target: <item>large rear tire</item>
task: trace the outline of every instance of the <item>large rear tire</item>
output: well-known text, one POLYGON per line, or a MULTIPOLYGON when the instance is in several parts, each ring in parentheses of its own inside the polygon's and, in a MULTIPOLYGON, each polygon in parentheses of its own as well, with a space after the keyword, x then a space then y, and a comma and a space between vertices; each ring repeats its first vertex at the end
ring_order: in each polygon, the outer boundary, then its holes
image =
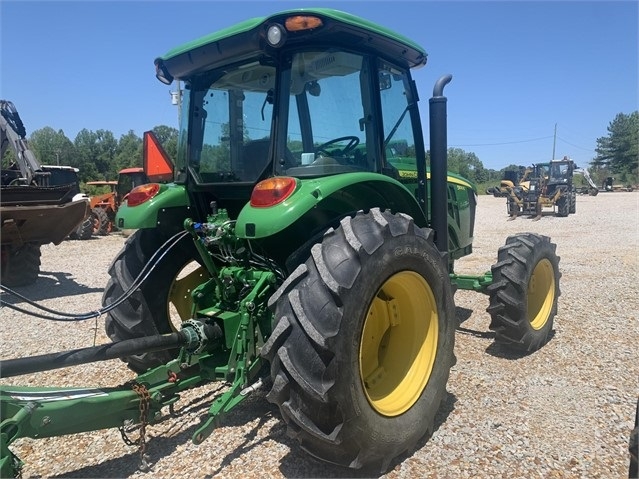
POLYGON ((409 216, 374 210, 341 220, 340 226, 327 232, 320 243, 314 246, 307 261, 296 269, 269 301, 270 307, 275 309, 274 331, 263 348, 263 356, 270 360, 273 385, 267 399, 278 405, 290 434, 312 455, 325 461, 349 467, 384 472, 395 458, 414 447, 417 441, 433 429, 434 418, 445 392, 450 369, 454 362, 454 306, 452 289, 446 266, 434 244, 432 230, 417 228, 409 216))
POLYGON ((112 229, 112 223, 105 209, 97 207, 93 208, 91 213, 93 220, 93 234, 100 236, 104 236, 109 234, 112 229))
POLYGON ((17 287, 26 286, 35 283, 39 275, 41 262, 41 252, 40 245, 35 243, 24 243, 20 248, 12 249, 3 247, 2 256, 1 283, 8 287, 17 287))
POLYGON ((630 457, 629 468, 629 479, 639 479, 639 398, 638 400, 635 415, 634 428, 631 433, 628 445, 630 457))
MULTIPOLYGON (((153 270, 149 276, 127 301, 108 313, 105 320, 106 334, 114 341, 168 333, 178 329, 174 324, 171 315, 172 309, 176 321, 188 319, 192 303, 190 293, 192 288, 204 282, 209 276, 200 268, 196 268, 187 276, 179 276, 183 269, 198 256, 191 237, 184 237, 153 270)), ((103 307, 111 304, 129 288, 152 256, 167 239, 155 230, 139 230, 129 237, 109 268, 110 278, 103 295, 103 307)), ((174 359, 178 350, 143 353, 123 359, 133 371, 140 373, 174 359)))
POLYGON ((527 352, 532 352, 540 348, 548 341, 557 309, 557 300, 560 295, 559 280, 561 276, 558 266, 559 258, 556 254, 556 245, 550 242, 550 238, 532 233, 523 233, 508 237, 506 244, 499 249, 497 262, 492 267, 493 283, 486 288, 491 300, 487 311, 492 317, 490 328, 496 332, 496 341, 514 349, 527 352))

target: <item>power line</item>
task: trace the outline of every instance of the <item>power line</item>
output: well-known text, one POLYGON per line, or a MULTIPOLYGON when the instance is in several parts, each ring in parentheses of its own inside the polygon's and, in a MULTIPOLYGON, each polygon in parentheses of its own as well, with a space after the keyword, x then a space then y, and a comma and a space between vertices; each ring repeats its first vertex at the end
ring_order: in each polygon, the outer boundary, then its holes
POLYGON ((530 142, 544 140, 549 139, 554 137, 552 136, 544 136, 546 137, 541 137, 529 139, 521 140, 507 142, 489 143, 469 144, 465 144, 449 145, 454 147, 456 146, 458 147, 465 146, 495 146, 513 144, 530 142))
POLYGON ((592 148, 585 148, 574 144, 564 139, 559 136, 557 136, 558 139, 569 145, 582 150, 591 152, 595 150, 592 148))

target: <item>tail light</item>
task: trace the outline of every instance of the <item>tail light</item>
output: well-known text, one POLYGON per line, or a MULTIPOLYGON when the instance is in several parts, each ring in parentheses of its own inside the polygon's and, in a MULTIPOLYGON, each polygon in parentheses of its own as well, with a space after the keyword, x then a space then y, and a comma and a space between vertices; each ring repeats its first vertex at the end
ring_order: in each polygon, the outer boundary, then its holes
POLYGON ((286 200, 295 190, 297 186, 297 182, 295 178, 289 177, 272 177, 260 182, 255 186, 251 195, 250 202, 251 206, 258 207, 267 207, 276 205, 286 200))
POLYGON ((160 189, 160 185, 156 183, 147 183, 139 186, 130 191, 126 198, 127 204, 130 207, 136 206, 141 204, 151 199, 158 194, 160 189))

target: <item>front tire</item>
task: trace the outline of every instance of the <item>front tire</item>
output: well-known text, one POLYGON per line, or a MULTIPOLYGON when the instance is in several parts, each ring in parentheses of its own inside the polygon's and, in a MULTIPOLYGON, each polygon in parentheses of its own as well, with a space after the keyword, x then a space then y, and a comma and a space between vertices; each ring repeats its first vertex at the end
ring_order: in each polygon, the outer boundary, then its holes
POLYGON ((445 392, 450 369, 454 362, 454 307, 452 289, 446 266, 434 244, 432 230, 417 228, 409 216, 374 210, 341 220, 339 228, 327 232, 320 243, 314 246, 307 261, 296 269, 269 301, 270 308, 275 309, 274 331, 263 348, 263 356, 270 361, 273 386, 267 398, 279 407, 290 435, 296 438, 307 452, 322 460, 344 466, 385 471, 393 459, 414 447, 418 440, 432 430, 434 418, 445 392))
POLYGON ((90 215, 76 230, 74 233, 76 239, 82 240, 86 240, 90 239, 93 234, 93 220, 90 215))
POLYGON ((507 201, 507 211, 508 215, 512 217, 519 216, 521 213, 521 208, 516 202, 513 198, 509 197, 507 201))
MULTIPOLYGON (((178 328, 174 326, 171 317, 172 306, 181 320, 189 319, 191 303, 190 290, 208 279, 207 274, 199 267, 185 277, 180 277, 181 271, 198 256, 190 237, 185 237, 164 257, 138 289, 122 304, 108 313, 105 320, 106 333, 112 341, 117 341, 172 332, 178 328)), ((155 230, 139 230, 129 237, 109 268, 110 278, 103 295, 102 303, 105 307, 118 299, 132 284, 152 256, 167 239, 155 230)), ((146 353, 128 357, 123 359, 132 370, 139 373, 168 362, 177 356, 177 350, 146 353)))
POLYGON ((7 247, 3 247, 2 256, 1 283, 8 287, 17 287, 26 286, 35 283, 39 275, 41 262, 41 249, 39 244, 33 243, 25 243, 21 247, 14 249, 7 247))
POLYGON ((566 217, 569 215, 570 207, 570 196, 563 195, 557 200, 556 205, 557 207, 556 216, 561 217, 566 217))
POLYGON ((490 328, 496 332, 496 341, 516 350, 532 352, 540 348, 548 341, 557 309, 557 300, 560 295, 559 280, 561 276, 558 266, 559 258, 556 254, 556 245, 550 242, 550 238, 532 233, 522 233, 507 238, 506 244, 499 249, 497 262, 492 267, 493 282, 486 288, 491 300, 487 311, 492 317, 490 328))

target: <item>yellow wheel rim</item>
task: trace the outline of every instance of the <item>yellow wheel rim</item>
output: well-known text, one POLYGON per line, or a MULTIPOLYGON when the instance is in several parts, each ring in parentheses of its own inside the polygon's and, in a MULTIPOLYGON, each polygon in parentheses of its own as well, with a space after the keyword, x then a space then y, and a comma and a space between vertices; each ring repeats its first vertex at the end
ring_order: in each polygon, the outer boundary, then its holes
POLYGON ((553 266, 548 259, 542 259, 536 266, 529 281, 527 295, 528 299, 527 312, 527 316, 530 320, 531 325, 533 329, 538 330, 542 329, 549 319, 555 299, 555 278, 553 266))
POLYGON ((384 283, 371 303, 365 319, 360 345, 359 358, 360 376, 367 399, 375 410, 384 416, 397 416, 411 408, 420 397, 430 377, 436 357, 438 338, 438 318, 437 307, 433 292, 422 276, 410 271, 403 271, 392 276, 384 283))
POLYGON ((191 318, 191 310, 193 303, 191 295, 193 289, 206 281, 209 276, 207 271, 197 263, 193 262, 181 270, 175 278, 169 290, 169 296, 167 306, 167 315, 170 319, 170 326, 173 331, 178 331, 180 328, 180 323, 191 318))

